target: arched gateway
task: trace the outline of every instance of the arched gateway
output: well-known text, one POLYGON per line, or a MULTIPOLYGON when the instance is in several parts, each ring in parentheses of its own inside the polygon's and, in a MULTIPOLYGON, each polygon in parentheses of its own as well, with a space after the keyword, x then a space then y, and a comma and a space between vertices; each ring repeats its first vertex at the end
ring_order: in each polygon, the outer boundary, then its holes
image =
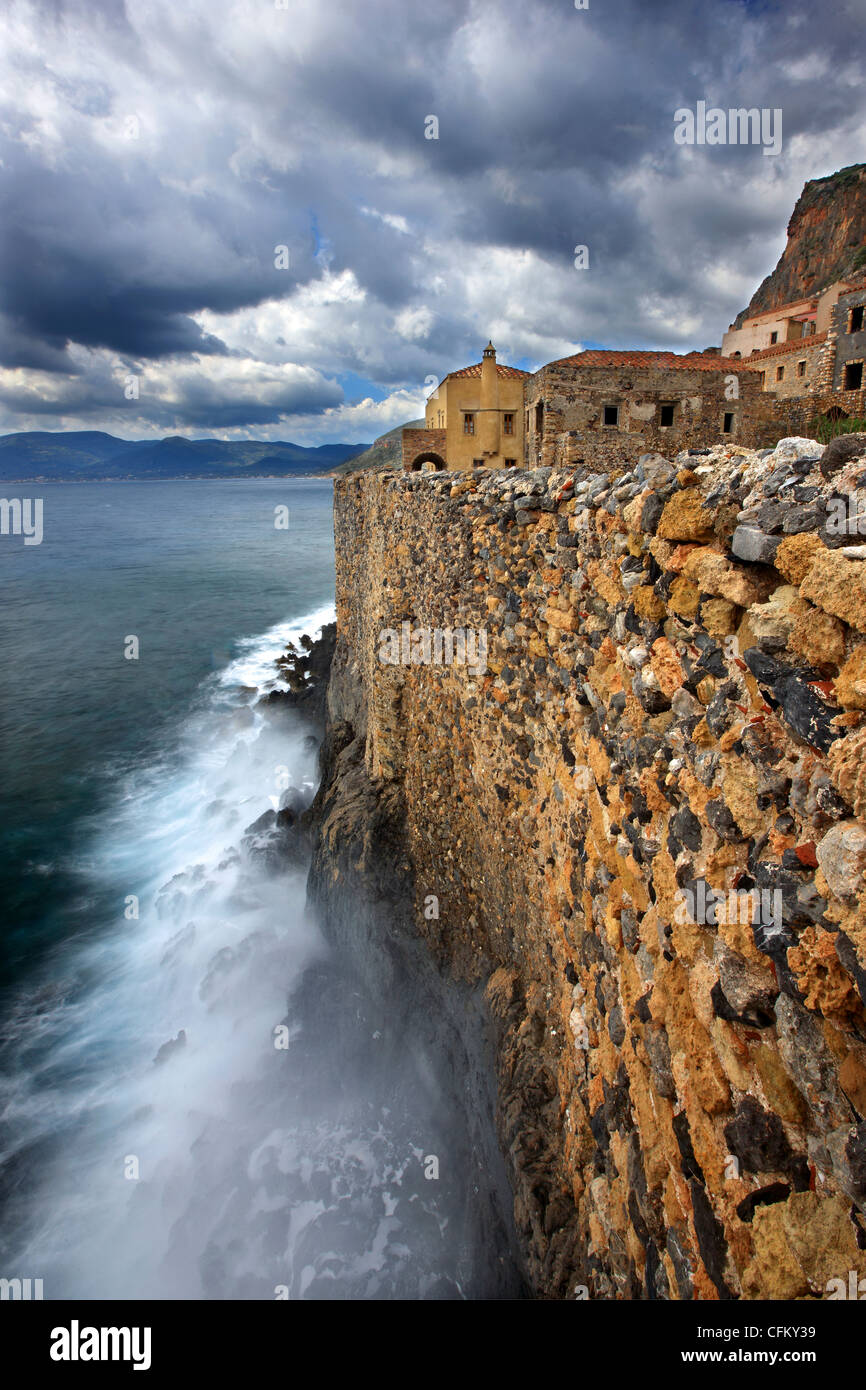
POLYGON ((437 471, 446 469, 446 464, 444 459, 439 454, 429 451, 417 455, 409 465, 408 471, 437 471), (424 465, 430 465, 426 470, 424 465))

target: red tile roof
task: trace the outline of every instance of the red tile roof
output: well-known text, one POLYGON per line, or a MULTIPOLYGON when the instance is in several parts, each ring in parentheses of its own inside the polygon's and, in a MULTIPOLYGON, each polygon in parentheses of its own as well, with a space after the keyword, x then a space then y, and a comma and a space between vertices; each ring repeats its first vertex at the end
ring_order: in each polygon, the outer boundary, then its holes
MULTIPOLYGON (((480 377, 482 368, 481 362, 450 372, 443 380, 454 378, 480 377)), ((508 378, 521 378, 527 377, 531 374, 524 370, 502 364, 496 363, 497 376, 508 378)))
POLYGON ((620 367, 624 366, 645 367, 661 367, 692 370, 713 371, 730 371, 747 364, 749 359, 738 359, 709 355, 699 352, 682 355, 664 351, 651 351, 588 350, 556 361, 547 366, 569 365, 590 367, 597 366, 620 367))
POLYGON ((808 348, 825 341, 827 337, 827 331, 819 334, 812 334, 800 339, 772 345, 767 348, 751 353, 747 356, 737 360, 742 363, 747 364, 778 355, 783 355, 794 352, 798 353, 808 348))

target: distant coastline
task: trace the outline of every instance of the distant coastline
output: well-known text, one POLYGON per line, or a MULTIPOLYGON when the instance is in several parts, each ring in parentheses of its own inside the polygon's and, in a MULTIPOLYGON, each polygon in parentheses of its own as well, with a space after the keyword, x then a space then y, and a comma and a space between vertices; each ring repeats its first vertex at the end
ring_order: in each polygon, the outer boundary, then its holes
POLYGON ((174 435, 157 440, 125 440, 102 431, 33 431, 14 433, 0 437, 0 485, 43 483, 54 481, 77 481, 208 480, 234 478, 282 479, 288 477, 331 476, 339 466, 367 452, 371 446, 366 443, 336 443, 309 447, 286 441, 232 441, 209 438, 191 439, 174 435))
POLYGON ((279 474, 230 474, 223 476, 213 474, 164 476, 100 476, 74 477, 35 475, 17 478, 7 478, 0 480, 0 487, 39 484, 137 483, 206 482, 283 481, 332 481, 340 475, 330 470, 326 472, 302 472, 279 474))

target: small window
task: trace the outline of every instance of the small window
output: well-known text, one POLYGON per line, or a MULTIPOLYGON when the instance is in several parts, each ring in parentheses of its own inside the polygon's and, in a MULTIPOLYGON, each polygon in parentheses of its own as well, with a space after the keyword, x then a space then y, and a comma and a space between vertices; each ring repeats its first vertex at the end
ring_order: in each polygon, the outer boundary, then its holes
POLYGON ((776 380, 781 382, 784 378, 785 370, 784 366, 779 366, 776 370, 776 380))
POLYGON ((659 421, 660 427, 666 428, 672 426, 674 422, 674 410, 675 408, 673 404, 662 404, 660 407, 660 414, 659 421))
POLYGON ((766 372, 762 371, 759 374, 759 382, 762 389, 765 387, 766 379, 766 372))
POLYGON ((514 414, 506 411, 503 418, 503 427, 505 435, 514 435, 514 414))
POLYGON ((618 406, 604 406, 603 420, 604 426, 617 426, 619 410, 618 406))
POLYGON ((849 333, 857 333, 863 330, 864 314, 864 305, 851 308, 850 312, 849 333))
POLYGON ((515 467, 517 462, 516 458, 505 458, 504 463, 506 467, 515 467))
POLYGON ((463 431, 465 435, 474 435, 475 431, 474 413, 466 413, 464 416, 464 422, 463 431))
POLYGON ((725 412, 723 422, 723 432, 729 434, 733 432, 734 420, 734 416, 732 412, 725 412))
POLYGON ((862 388, 862 379, 863 365, 861 361, 857 363, 850 363, 845 366, 844 385, 843 389, 858 391, 862 388))
POLYGON ((800 360, 797 365, 797 374, 799 378, 805 377, 806 373, 806 365, 807 365, 805 360, 800 360))
POLYGON ((770 337, 770 345, 774 345, 778 343, 778 331, 772 331, 770 337))
POLYGON ((537 434, 541 434, 543 432, 544 410, 544 405, 543 400, 537 403, 535 410, 535 429, 537 434))
POLYGON ((484 462, 483 458, 473 458, 473 467, 478 468, 483 466, 484 462))

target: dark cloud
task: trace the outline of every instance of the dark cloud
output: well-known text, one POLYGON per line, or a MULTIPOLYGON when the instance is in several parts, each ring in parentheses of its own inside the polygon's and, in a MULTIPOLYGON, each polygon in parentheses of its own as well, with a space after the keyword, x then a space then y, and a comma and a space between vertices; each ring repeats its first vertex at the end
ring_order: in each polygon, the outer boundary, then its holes
POLYGON ((579 12, 565 0, 440 0, 434 5, 396 0, 228 4, 228 0, 156 1, 144 9, 115 0, 48 0, 17 6, 8 22, 8 80, 0 108, 2 306, 0 364, 21 371, 3 389, 9 421, 43 412, 91 420, 116 406, 119 370, 158 371, 160 391, 136 403, 142 422, 202 428, 262 427, 341 405, 334 376, 350 372, 384 390, 413 387, 471 358, 494 325, 511 356, 542 360, 582 341, 686 348, 715 342, 781 250, 784 228, 802 181, 863 157, 861 3, 597 0, 579 12), (782 107, 785 145, 778 159, 753 148, 682 149, 673 142, 673 112, 700 99, 724 106, 782 107), (268 375, 274 363, 316 368, 311 377, 288 373, 283 397, 268 375), (572 267, 575 244, 590 246, 590 273, 572 267), (171 363, 186 361, 182 387, 171 389, 171 363), (278 245, 290 248, 290 270, 274 267, 278 245), (244 370, 220 375, 215 366, 242 357, 244 370), (424 121, 439 119, 439 140, 424 140, 424 121))

